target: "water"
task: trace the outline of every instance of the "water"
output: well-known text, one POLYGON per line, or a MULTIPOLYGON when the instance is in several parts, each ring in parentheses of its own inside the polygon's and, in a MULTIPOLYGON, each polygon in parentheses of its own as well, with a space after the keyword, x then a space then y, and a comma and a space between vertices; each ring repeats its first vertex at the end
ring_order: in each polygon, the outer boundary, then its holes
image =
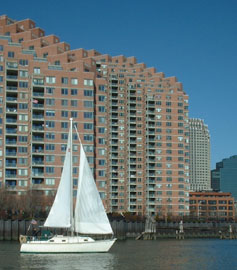
POLYGON ((207 240, 201 239, 199 240, 184 240, 180 241, 176 240, 139 241, 132 240, 122 241, 117 241, 109 253, 91 254, 19 254, 19 244, 14 242, 0 242, 0 270, 24 269, 51 270, 72 270, 76 269, 83 270, 142 270, 146 269, 151 270, 213 270, 237 270, 237 240, 207 240))

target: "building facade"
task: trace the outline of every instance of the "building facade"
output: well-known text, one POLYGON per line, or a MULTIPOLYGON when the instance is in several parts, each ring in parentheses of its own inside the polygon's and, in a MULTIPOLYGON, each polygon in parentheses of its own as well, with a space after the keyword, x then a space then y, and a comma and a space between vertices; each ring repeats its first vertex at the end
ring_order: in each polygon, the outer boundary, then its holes
POLYGON ((237 200, 237 155, 235 155, 228 158, 223 159, 221 162, 216 163, 216 169, 212 171, 212 184, 213 188, 219 188, 221 191, 226 192, 231 192, 236 202, 237 200))
POLYGON ((211 184, 210 163, 210 137, 208 128, 201 119, 189 119, 190 143, 190 189, 193 191, 211 190, 211 184))
POLYGON ((190 192, 190 216, 196 218, 206 220, 234 220, 235 214, 234 198, 232 196, 230 192, 190 192))
MULTIPOLYGON (((70 45, 61 41, 54 35, 48 35, 31 20, 15 21, 5 16, 0 16, 0 23, 0 182, 0 186, 21 194, 30 188, 47 195, 55 193, 59 181, 66 148, 69 117, 74 118, 90 164, 94 174, 99 191, 108 212, 129 212, 140 215, 149 213, 153 215, 170 215, 181 216, 189 214, 189 144, 188 97, 175 77, 168 77, 152 68, 148 68, 142 63, 137 63, 136 58, 131 57, 103 55, 97 51, 80 49, 70 50, 70 45)), ((77 185, 79 150, 79 143, 75 132, 73 149, 74 155, 74 164, 73 173, 75 189, 77 185)))

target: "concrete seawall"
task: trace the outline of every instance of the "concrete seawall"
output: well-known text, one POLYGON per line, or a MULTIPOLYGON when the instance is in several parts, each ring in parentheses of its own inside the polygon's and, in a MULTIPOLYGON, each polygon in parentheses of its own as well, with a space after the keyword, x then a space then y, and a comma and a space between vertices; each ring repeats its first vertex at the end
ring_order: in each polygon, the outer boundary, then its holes
MULTIPOLYGON (((220 238, 221 235, 223 239, 228 238, 229 234, 229 229, 231 225, 232 232, 232 239, 237 239, 237 223, 218 222, 216 223, 212 222, 208 223, 194 223, 184 223, 184 233, 185 239, 190 238, 220 238)), ((0 220, 0 240, 12 240, 16 241, 19 239, 19 235, 24 234, 32 235, 32 226, 30 226, 31 221, 27 220, 0 220)), ((114 220, 111 223, 116 238, 121 239, 133 238, 134 239, 138 237, 145 229, 145 222, 130 222, 123 220, 118 221, 114 220)), ((156 222, 156 239, 163 238, 177 238, 177 231, 179 227, 179 223, 172 222, 168 223, 162 222, 156 222)), ((50 230, 54 233, 59 234, 67 233, 65 230, 61 229, 50 230)), ((38 226, 43 226, 44 221, 40 220, 41 221, 37 221, 37 226, 41 231, 44 228, 38 226)))

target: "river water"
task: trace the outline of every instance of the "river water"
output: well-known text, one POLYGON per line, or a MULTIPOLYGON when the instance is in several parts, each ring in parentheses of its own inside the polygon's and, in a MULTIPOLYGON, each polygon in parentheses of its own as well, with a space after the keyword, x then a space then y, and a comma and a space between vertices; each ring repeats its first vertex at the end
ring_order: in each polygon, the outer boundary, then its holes
POLYGON ((0 270, 22 269, 52 270, 72 270, 76 269, 83 270, 141 270, 145 269, 154 270, 158 269, 165 270, 233 270, 237 269, 237 240, 222 240, 216 239, 212 240, 197 239, 193 240, 167 240, 145 241, 128 240, 124 241, 117 241, 112 248, 109 253, 91 254, 19 254, 20 245, 15 242, 0 242, 0 270))

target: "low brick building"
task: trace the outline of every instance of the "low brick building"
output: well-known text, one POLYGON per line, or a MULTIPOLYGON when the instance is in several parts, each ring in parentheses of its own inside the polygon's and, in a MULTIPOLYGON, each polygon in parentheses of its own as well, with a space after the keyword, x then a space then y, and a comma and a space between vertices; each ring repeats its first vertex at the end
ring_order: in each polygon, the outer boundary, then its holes
POLYGON ((210 220, 233 220, 235 216, 234 198, 233 198, 231 193, 229 192, 214 192, 210 191, 212 192, 190 192, 190 216, 195 217, 199 219, 210 220))

